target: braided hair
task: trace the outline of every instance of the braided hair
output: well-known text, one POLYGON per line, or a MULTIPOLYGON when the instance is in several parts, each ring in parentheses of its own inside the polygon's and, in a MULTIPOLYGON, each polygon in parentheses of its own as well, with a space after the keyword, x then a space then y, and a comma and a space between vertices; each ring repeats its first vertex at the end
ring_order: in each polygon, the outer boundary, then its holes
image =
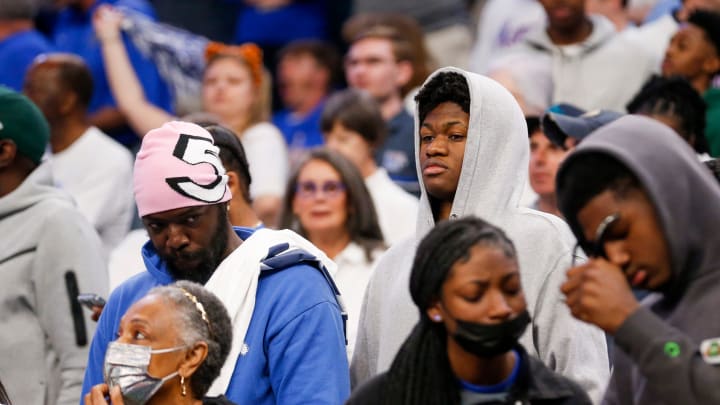
POLYGON ((503 231, 481 219, 471 216, 457 220, 441 222, 422 240, 417 249, 410 280, 410 290, 412 298, 420 313, 420 320, 415 326, 410 335, 401 347, 390 368, 384 388, 384 400, 386 404, 460 404, 460 385, 451 368, 447 353, 447 333, 442 323, 432 322, 425 311, 440 298, 442 287, 449 275, 453 266, 458 262, 468 260, 471 248, 478 245, 499 249, 509 258, 516 259, 516 252, 513 244, 503 231))

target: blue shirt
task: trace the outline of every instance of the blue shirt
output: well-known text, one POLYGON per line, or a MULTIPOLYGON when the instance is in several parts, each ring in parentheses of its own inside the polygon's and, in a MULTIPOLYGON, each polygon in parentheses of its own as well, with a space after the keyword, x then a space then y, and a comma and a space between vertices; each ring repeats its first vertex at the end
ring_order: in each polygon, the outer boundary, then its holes
MULTIPOLYGON (((88 110, 90 115, 106 107, 117 107, 105 73, 100 44, 94 33, 91 20, 92 15, 101 4, 112 4, 117 7, 125 7, 154 18, 152 7, 144 0, 97 0, 86 13, 72 7, 65 7, 58 15, 52 36, 52 40, 59 51, 74 53, 82 57, 85 61, 92 74, 94 91, 88 110)), ((170 112, 172 111, 172 100, 170 92, 153 62, 143 56, 127 37, 123 34, 123 39, 130 61, 143 88, 146 99, 153 104, 170 112)), ((125 145, 131 145, 137 143, 140 139, 125 125, 124 127, 106 132, 125 145)))
POLYGON ((40 33, 35 30, 28 30, 19 32, 7 37, 0 42, 0 83, 21 93, 26 72, 37 55, 54 51, 51 44, 40 33))
POLYGON ((251 6, 243 6, 240 11, 234 37, 235 43, 253 42, 261 46, 282 46, 296 39, 325 39, 327 35, 327 0, 306 0, 304 1, 294 1, 287 5, 270 10, 265 10, 251 6))
POLYGON ((420 190, 415 162, 414 119, 404 108, 399 113, 387 122, 387 137, 382 146, 377 150, 375 158, 378 165, 384 168, 395 183, 411 194, 418 196, 420 190))
MULTIPOLYGON (((343 322, 332 289, 319 270, 307 264, 296 264, 280 270, 262 271, 258 282, 255 309, 245 337, 246 348, 238 359, 225 396, 237 404, 340 404, 346 400, 350 391, 348 366, 344 342, 343 322)), ((112 292, 100 318, 91 346, 83 386, 83 396, 95 385, 103 382, 103 362, 108 343, 115 339, 121 317, 132 304, 144 296, 153 287, 175 282, 149 241, 143 248, 143 256, 147 271, 135 276, 119 286, 112 292)), ((255 230, 247 228, 234 228, 242 239, 248 239, 255 230)))
POLYGON ((320 125, 320 120, 324 105, 324 102, 320 102, 309 114, 303 117, 298 117, 289 110, 283 110, 275 114, 272 121, 282 133, 290 149, 310 149, 314 147, 322 145, 324 141, 320 125))

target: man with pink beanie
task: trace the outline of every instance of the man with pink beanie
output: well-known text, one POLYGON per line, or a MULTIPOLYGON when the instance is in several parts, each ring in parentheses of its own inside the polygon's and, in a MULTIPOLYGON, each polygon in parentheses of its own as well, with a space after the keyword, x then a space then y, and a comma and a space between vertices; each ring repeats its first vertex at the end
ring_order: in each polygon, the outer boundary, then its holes
POLYGON ((349 377, 344 342, 344 311, 331 275, 336 266, 316 247, 292 232, 232 227, 227 212, 231 194, 227 185, 228 179, 211 135, 198 125, 184 122, 170 122, 146 134, 136 158, 134 173, 134 193, 140 216, 151 240, 141 248, 146 271, 131 278, 116 288, 110 296, 101 316, 91 347, 83 387, 83 396, 93 386, 103 382, 103 364, 107 344, 115 338, 120 320, 127 308, 155 286, 169 284, 177 280, 189 280, 201 283, 216 294, 226 306, 233 322, 233 339, 230 355, 207 395, 225 394, 234 403, 270 404, 319 403, 335 404, 344 402, 349 394, 349 377))

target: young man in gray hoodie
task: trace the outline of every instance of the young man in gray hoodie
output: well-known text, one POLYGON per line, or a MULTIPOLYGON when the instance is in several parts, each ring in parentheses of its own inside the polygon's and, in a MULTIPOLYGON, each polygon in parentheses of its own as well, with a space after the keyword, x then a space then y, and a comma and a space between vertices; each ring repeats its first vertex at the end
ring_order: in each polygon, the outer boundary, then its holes
POLYGON ((609 375, 608 359, 605 338, 599 329, 573 319, 562 300, 559 289, 571 260, 572 248, 575 241, 566 225, 558 217, 519 207, 519 201, 527 179, 529 150, 525 120, 519 106, 510 93, 497 83, 485 77, 453 68, 444 68, 433 74, 419 91, 415 120, 415 149, 418 175, 421 179, 421 195, 416 234, 414 238, 393 245, 381 259, 367 288, 351 370, 352 381, 354 386, 387 369, 419 316, 409 294, 409 276, 418 241, 440 221, 475 215, 503 228, 516 245, 523 286, 533 324, 520 340, 524 347, 551 369, 578 382, 594 398, 598 399, 609 375))
POLYGON ((107 294, 107 273, 100 240, 93 228, 77 209, 71 197, 53 186, 49 165, 40 163, 49 139, 49 127, 39 109, 25 96, 0 86, 0 273, 4 277, 0 287, 0 376, 12 401, 17 404, 60 405, 77 404, 87 357, 89 340, 94 332, 95 324, 77 302, 77 293, 107 294))
POLYGON ((598 130, 578 147, 565 161, 558 174, 558 195, 560 208, 583 248, 591 258, 588 262, 570 269, 562 289, 573 316, 599 327, 613 336, 618 349, 614 350, 614 372, 604 398, 604 404, 674 404, 695 405, 720 403, 720 317, 716 314, 720 304, 720 239, 717 229, 720 224, 720 189, 711 174, 698 160, 693 150, 669 128, 649 118, 637 116, 625 116, 598 130), (631 286, 653 291, 641 304, 637 302, 631 291, 631 286))

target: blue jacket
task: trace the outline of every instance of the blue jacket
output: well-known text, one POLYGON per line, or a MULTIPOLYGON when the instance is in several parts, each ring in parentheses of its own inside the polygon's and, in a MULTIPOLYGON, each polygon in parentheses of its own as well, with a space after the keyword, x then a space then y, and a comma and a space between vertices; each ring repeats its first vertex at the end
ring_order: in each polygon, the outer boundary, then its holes
MULTIPOLYGON (((248 350, 237 362, 226 395, 232 401, 239 404, 341 404, 349 397, 350 388, 341 311, 331 286, 318 269, 304 261, 292 263, 282 260, 281 267, 272 257, 264 261, 258 284, 255 308, 245 339, 248 350)), ((149 241, 143 248, 142 252, 147 271, 137 275, 123 283, 112 292, 98 322, 98 327, 92 342, 83 387, 83 396, 95 385, 103 382, 103 360, 108 343, 115 339, 121 317, 130 306, 155 286, 171 284, 174 280, 149 241)), ((243 241, 250 237, 255 230, 247 228, 234 228, 243 241)))

